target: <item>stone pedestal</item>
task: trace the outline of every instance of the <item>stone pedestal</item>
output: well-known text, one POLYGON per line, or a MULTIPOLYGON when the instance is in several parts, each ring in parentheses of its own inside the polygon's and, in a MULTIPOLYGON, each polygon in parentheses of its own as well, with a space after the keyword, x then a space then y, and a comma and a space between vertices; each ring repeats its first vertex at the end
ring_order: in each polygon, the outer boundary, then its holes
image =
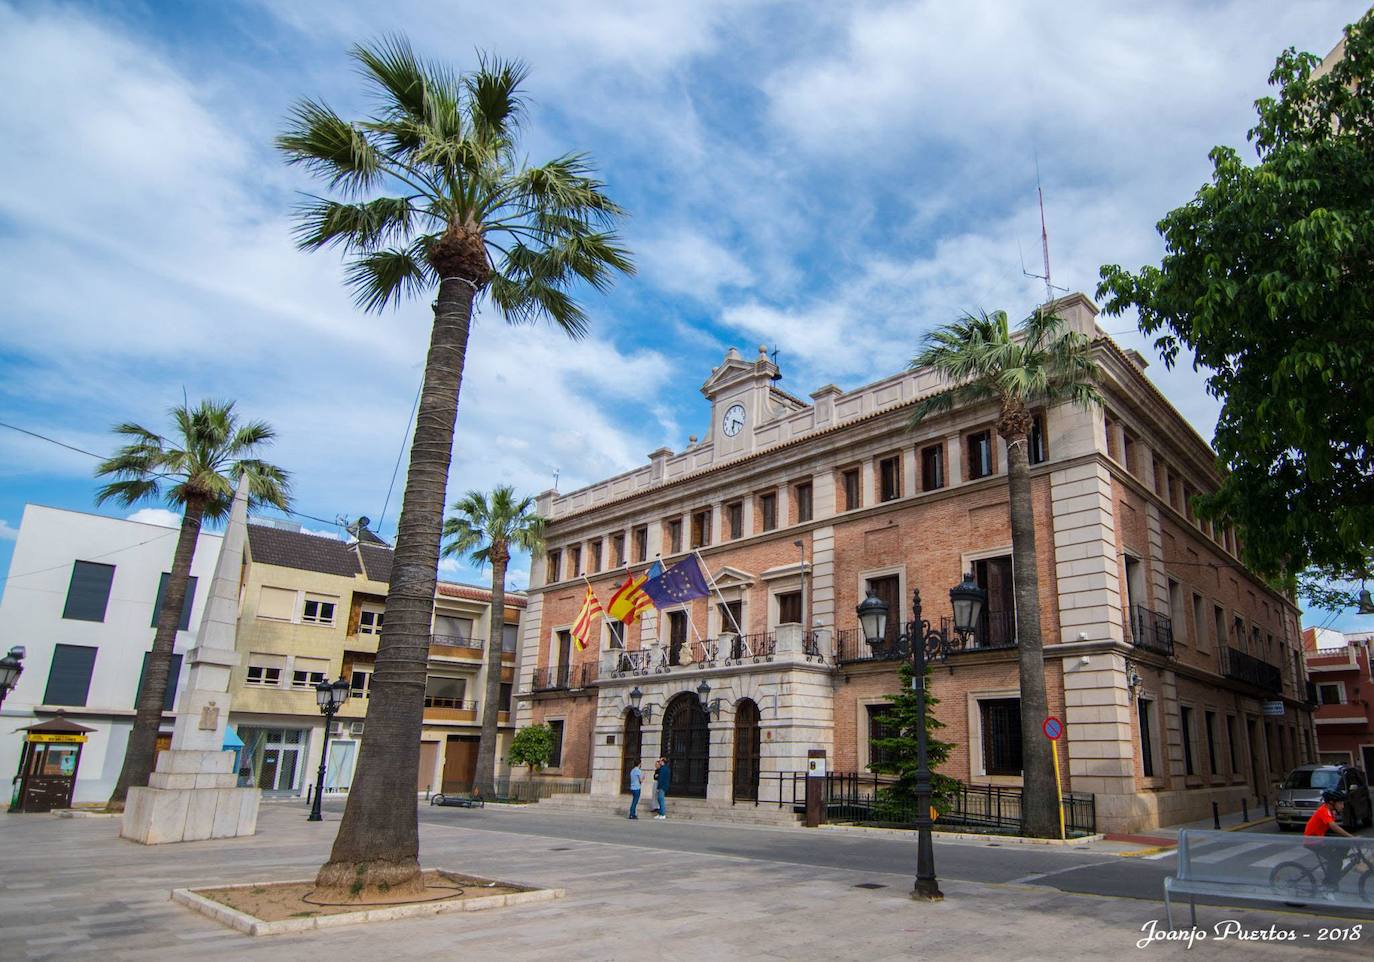
POLYGON ((131 788, 128 793, 120 836, 145 844, 152 844, 243 836, 255 833, 260 795, 259 788, 236 788, 237 775, 233 772, 234 752, 221 752, 168 750, 159 755, 157 771, 150 776, 148 787, 131 788))

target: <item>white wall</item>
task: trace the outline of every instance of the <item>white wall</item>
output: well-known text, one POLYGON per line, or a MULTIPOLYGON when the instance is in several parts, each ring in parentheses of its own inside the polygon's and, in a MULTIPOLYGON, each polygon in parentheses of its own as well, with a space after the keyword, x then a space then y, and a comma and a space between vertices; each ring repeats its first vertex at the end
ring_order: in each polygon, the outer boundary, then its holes
MULTIPOLYGON (((0 653, 18 644, 27 648, 23 674, 0 708, 0 772, 12 777, 17 771, 22 736, 13 730, 53 718, 51 711, 33 712, 43 701, 55 644, 89 645, 98 648, 85 707, 66 706, 65 717, 93 729, 81 757, 74 802, 99 802, 108 797, 117 779, 134 713, 134 704, 144 653, 150 649, 155 632, 150 623, 161 574, 171 569, 178 529, 29 504, 25 508, 0 607, 0 653), (115 573, 103 623, 63 619, 62 615, 75 560, 114 565, 115 573)), ((174 651, 183 654, 193 646, 221 544, 222 536, 201 532, 191 573, 198 578, 189 631, 178 632, 174 651)), ((177 695, 185 688, 188 666, 183 663, 177 695)))

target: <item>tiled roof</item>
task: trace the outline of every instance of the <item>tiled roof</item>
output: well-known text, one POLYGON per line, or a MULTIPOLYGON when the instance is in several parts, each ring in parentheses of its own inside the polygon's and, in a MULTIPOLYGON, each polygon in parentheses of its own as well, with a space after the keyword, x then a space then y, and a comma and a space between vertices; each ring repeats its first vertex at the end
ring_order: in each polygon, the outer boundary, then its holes
POLYGON ((348 577, 361 573, 357 557, 353 550, 342 541, 308 534, 249 524, 247 528, 249 544, 252 560, 259 563, 348 577))
MULTIPOLYGON (((459 598, 476 601, 489 602, 491 597, 491 590, 464 584, 440 581, 437 586, 437 593, 441 596, 459 598)), ((524 608, 527 603, 527 596, 522 593, 516 593, 508 591, 505 596, 506 606, 524 608)))
POLYGON ((357 551, 361 554, 363 567, 369 580, 385 583, 389 583, 391 573, 393 552, 391 548, 367 543, 357 544, 357 551))

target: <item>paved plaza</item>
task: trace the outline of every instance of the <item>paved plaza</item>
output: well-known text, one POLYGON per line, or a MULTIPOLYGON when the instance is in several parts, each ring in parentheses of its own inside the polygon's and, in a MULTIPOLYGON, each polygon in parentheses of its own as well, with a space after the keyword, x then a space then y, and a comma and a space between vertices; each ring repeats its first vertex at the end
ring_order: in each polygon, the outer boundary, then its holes
MULTIPOLYGON (((1086 959, 1135 952, 1143 924, 1163 918, 1159 901, 1067 893, 1049 885, 941 879, 948 900, 935 906, 908 900, 911 878, 896 859, 875 859, 880 870, 814 865, 756 854, 729 854, 748 832, 758 852, 781 851, 790 838, 803 838, 816 849, 854 843, 841 835, 652 821, 621 827, 591 815, 581 823, 619 841, 564 837, 539 825, 538 810, 489 812, 481 821, 465 822, 462 811, 426 812, 421 831, 425 864, 567 890, 567 898, 545 905, 346 927, 308 935, 248 938, 170 902, 173 887, 308 877, 326 856, 337 822, 337 810, 322 824, 308 824, 300 806, 268 804, 255 837, 144 848, 118 838, 114 820, 13 814, 0 820, 0 850, 5 853, 0 895, 0 952, 6 960, 176 960, 341 958, 558 960, 589 959, 912 959, 944 954, 970 959, 1086 959), (670 848, 652 833, 659 829, 675 833, 670 848)), ((1193 948, 1191 957, 1242 959, 1368 958, 1370 936, 1352 944, 1316 943, 1319 928, 1352 923, 1274 910, 1248 911, 1208 907, 1199 911, 1203 926, 1234 918, 1248 929, 1293 929, 1299 945, 1210 940, 1193 948)), ((1045 859, 1062 858, 1065 873, 1081 871, 1089 857, 1081 852, 1041 853, 1042 875, 1056 871, 1045 859)), ((959 875, 961 843, 940 842, 936 852, 959 875)), ((1184 957, 1181 945, 1156 943, 1141 951, 1152 957, 1184 957)), ((985 853, 992 860, 1024 857, 1005 848, 985 853)))

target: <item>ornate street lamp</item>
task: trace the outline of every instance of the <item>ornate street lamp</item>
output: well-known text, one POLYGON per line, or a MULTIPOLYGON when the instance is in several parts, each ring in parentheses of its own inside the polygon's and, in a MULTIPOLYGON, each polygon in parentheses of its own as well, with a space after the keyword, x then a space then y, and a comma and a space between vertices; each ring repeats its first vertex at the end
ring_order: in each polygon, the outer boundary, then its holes
POLYGON ((329 730, 333 717, 350 696, 350 683, 341 677, 332 683, 323 680, 315 686, 318 706, 325 720, 321 756, 314 799, 311 811, 308 817, 308 821, 322 821, 321 804, 327 765, 329 730))
MULTIPOLYGON (((912 687, 917 697, 917 769, 916 774, 918 849, 917 872, 912 898, 931 901, 944 899, 935 874, 931 828, 931 775, 929 765, 926 725, 925 671, 928 660, 944 660, 955 647, 962 647, 977 627, 986 601, 986 594, 969 575, 949 592, 954 614, 954 630, 960 639, 955 643, 943 629, 936 629, 923 619, 919 590, 913 591, 912 618, 896 641, 897 651, 910 651, 913 671, 912 687)), ((888 606, 870 591, 867 597, 856 609, 866 642, 874 649, 885 640, 888 606)))
POLYGON ((9 691, 16 685, 17 681, 23 670, 23 660, 26 654, 26 649, 22 646, 13 646, 6 655, 0 659, 0 704, 2 704, 9 691))
POLYGON ((720 711, 721 699, 710 700, 711 686, 703 679, 697 687, 696 692, 702 709, 708 713, 711 717, 718 718, 720 711))

